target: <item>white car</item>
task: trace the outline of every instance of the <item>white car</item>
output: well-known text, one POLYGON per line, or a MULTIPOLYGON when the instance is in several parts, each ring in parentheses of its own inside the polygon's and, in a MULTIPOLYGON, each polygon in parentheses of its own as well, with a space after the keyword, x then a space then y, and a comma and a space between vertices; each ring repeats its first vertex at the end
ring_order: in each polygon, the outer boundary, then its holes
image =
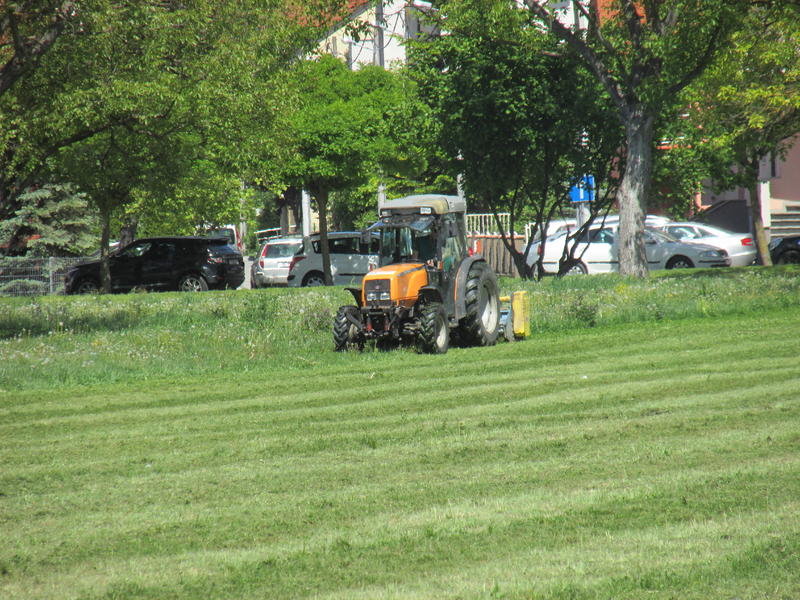
POLYGON ((749 235, 732 232, 715 226, 691 222, 674 222, 661 225, 658 229, 681 241, 694 243, 699 242, 726 250, 731 260, 731 266, 745 266, 753 264, 757 253, 753 237, 749 235))
MULTIPOLYGON (((691 244, 680 242, 650 227, 646 227, 644 234, 648 267, 650 270, 701 267, 719 267, 730 266, 730 260, 725 250, 700 244, 691 244)), ((593 227, 583 233, 577 243, 574 254, 577 263, 570 269, 568 273, 595 273, 618 272, 619 268, 617 237, 617 224, 593 227)), ((545 273, 558 273, 559 263, 568 237, 563 233, 547 239, 544 250, 543 268, 545 273)), ((541 246, 537 245, 529 254, 528 262, 532 267, 536 262, 541 246)), ((575 240, 569 239, 568 243, 572 244, 575 240)))
MULTIPOLYGON (((379 239, 377 234, 371 236, 370 244, 362 241, 360 232, 328 232, 328 243, 331 266, 331 273, 334 285, 360 285, 364 274, 378 266, 379 256, 379 239)), ((324 280, 319 235, 316 234, 303 239, 303 244, 292 259, 287 280, 288 287, 300 287, 324 285, 324 280)))

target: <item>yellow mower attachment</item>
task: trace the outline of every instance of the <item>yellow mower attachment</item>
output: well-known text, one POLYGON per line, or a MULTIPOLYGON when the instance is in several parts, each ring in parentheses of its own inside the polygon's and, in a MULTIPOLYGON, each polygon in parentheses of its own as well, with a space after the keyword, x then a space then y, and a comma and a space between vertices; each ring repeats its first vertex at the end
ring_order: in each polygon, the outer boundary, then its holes
POLYGON ((504 296, 500 297, 500 302, 509 304, 507 308, 501 309, 500 325, 503 332, 503 337, 509 341, 521 340, 530 336, 530 300, 527 291, 516 291, 510 296, 504 296))

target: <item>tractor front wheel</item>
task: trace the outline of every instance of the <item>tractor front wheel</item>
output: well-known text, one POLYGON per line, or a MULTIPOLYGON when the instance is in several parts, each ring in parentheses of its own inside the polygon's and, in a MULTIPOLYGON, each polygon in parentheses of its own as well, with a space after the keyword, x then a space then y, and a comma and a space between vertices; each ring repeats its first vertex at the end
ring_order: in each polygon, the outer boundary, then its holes
POLYGON ((364 339, 362 333, 362 318, 359 310, 356 306, 348 305, 339 308, 335 317, 333 330, 334 346, 335 351, 341 351, 353 349, 363 350, 364 344, 364 339))
POLYGON ((489 346, 495 344, 499 331, 500 308, 499 293, 497 282, 491 271, 479 263, 472 266, 467 277, 465 294, 466 316, 461 320, 459 328, 459 337, 466 345, 481 346, 489 346))
POLYGON ((436 354, 443 354, 447 352, 449 345, 449 328, 445 311, 443 306, 439 303, 427 303, 422 306, 420 313, 420 325, 417 337, 417 345, 420 352, 436 354))

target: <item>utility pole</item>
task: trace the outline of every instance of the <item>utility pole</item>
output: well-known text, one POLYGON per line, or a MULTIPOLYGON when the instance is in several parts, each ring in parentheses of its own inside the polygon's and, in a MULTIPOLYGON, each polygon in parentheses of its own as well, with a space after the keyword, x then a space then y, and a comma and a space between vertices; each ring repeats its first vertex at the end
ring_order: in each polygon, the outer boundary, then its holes
POLYGON ((383 25, 384 21, 383 0, 377 0, 375 14, 375 22, 373 57, 373 63, 383 68, 384 66, 384 44, 383 25))
POLYGON ((304 189, 301 196, 302 224, 302 232, 303 236, 309 236, 311 233, 311 221, 312 217, 311 212, 311 201, 309 192, 304 189))

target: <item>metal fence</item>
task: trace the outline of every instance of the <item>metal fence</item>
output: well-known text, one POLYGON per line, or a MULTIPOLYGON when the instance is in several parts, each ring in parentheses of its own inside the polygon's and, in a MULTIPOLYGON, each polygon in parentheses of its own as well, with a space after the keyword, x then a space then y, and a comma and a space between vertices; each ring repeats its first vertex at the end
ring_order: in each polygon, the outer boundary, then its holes
POLYGON ((64 277, 67 270, 72 266, 91 259, 87 257, 46 257, 42 258, 22 257, 6 257, 0 259, 0 296, 29 296, 46 295, 63 293, 64 287, 64 277))

